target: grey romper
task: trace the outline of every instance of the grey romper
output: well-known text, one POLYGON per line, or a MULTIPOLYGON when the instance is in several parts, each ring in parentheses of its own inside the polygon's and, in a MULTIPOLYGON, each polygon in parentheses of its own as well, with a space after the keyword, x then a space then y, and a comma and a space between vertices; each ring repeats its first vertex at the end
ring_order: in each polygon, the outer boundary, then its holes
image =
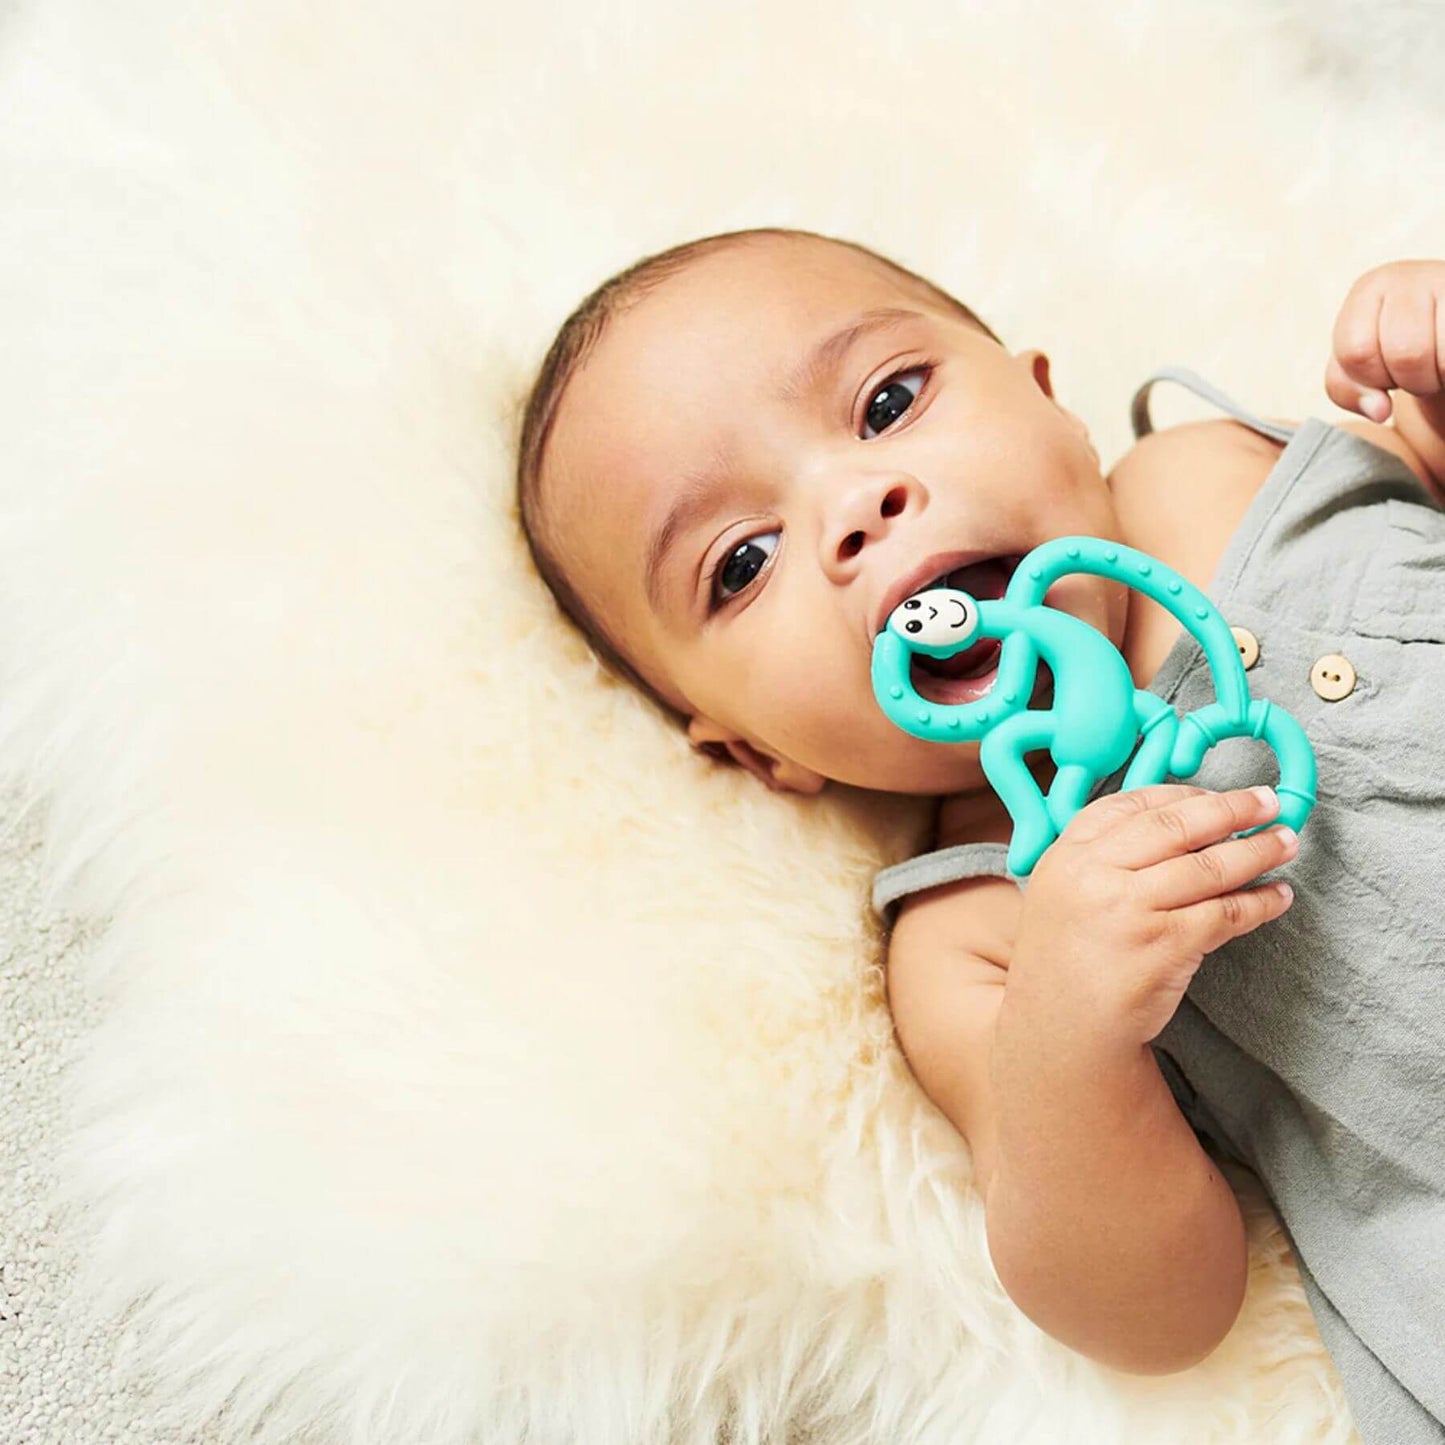
MULTIPOLYGON (((1445 1435, 1445 867, 1445 514, 1398 456, 1315 417, 1292 429, 1261 421, 1183 367, 1151 375, 1133 397, 1135 437, 1149 433, 1148 392, 1161 378, 1181 382, 1260 433, 1287 443, 1227 546, 1206 591, 1241 641, 1251 696, 1282 704, 1307 731, 1318 763, 1318 797, 1293 859, 1265 876, 1290 880, 1296 898, 1285 914, 1226 944, 1207 958, 1152 1048, 1172 1093, 1197 1136, 1258 1175, 1290 1236, 1307 1297, 1366 1445, 1440 1445, 1445 1435)), ((887 927, 901 895, 982 873, 1008 878, 1005 843, 975 843, 928 852, 877 872, 871 900, 887 927)), ((1278 769, 1265 742, 1246 738, 1219 743, 1190 782, 1216 791, 1278 781, 1278 769)), ((1216 700, 1202 648, 1183 630, 1148 688, 1183 713, 1216 700)), ((1119 790, 1127 764, 1095 787, 1090 799, 1119 790)))

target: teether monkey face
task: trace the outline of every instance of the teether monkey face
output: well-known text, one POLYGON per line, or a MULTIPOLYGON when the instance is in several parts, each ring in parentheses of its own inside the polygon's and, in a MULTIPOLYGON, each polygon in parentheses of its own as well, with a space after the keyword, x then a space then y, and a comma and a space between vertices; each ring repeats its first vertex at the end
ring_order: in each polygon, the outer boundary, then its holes
POLYGON ((937 656, 946 656, 956 652, 973 640, 980 618, 977 601, 969 594, 953 588, 934 588, 912 595, 889 616, 888 627, 914 650, 937 656))

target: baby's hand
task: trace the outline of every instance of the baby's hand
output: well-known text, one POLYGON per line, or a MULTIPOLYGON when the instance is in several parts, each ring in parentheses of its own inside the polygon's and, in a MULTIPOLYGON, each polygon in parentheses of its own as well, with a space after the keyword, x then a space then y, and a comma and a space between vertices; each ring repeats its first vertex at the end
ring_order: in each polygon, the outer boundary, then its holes
POLYGON ((1400 389, 1419 397, 1433 397, 1445 411, 1445 280, 1445 260, 1403 260, 1380 265, 1361 276, 1348 293, 1334 325, 1332 355, 1326 370, 1325 387, 1331 401, 1383 424, 1393 411, 1388 389, 1400 389))
POLYGON ((1279 812, 1279 800, 1270 790, 1245 788, 1219 793, 1186 784, 1159 784, 1103 796, 1089 802, 1038 860, 1023 898, 1003 1006, 1012 1021, 1028 1019, 1031 1032, 1045 1024, 1066 1026, 1072 1039, 1132 1048, 1149 1043, 1165 1028, 1204 958, 1228 941, 1280 916, 1291 903, 1278 886, 1256 886, 1251 880, 1294 857, 1298 840, 1286 840, 1278 825, 1237 839, 1234 830, 1264 825, 1279 812))

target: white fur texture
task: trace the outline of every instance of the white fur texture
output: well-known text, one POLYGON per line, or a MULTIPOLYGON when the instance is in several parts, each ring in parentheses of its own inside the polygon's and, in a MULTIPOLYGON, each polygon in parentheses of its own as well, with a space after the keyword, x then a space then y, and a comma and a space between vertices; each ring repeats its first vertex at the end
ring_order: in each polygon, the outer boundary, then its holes
MULTIPOLYGON (((959 1442, 1346 1442, 1353 1433, 1276 1220, 1242 1171, 1254 1261, 1246 1308, 1225 1345, 1193 1372, 1152 1380, 1109 1373, 1047 1338, 1011 1305, 989 1273, 967 1148, 915 1085, 893 1041, 867 890, 874 869, 926 844, 921 802, 831 787, 817 800, 779 797, 695 754, 638 696, 605 680, 528 566, 510 497, 518 403, 557 324, 592 285, 645 252, 718 229, 788 223, 870 242, 957 292, 1015 347, 1044 346, 1060 398, 1087 421, 1107 464, 1128 447, 1128 393, 1155 365, 1187 363, 1263 414, 1340 416, 1321 389, 1332 320, 1351 282, 1379 261, 1438 254, 1445 231, 1445 28, 1437 5, 1079 3, 735 4, 258 3, 243 7, 51 0, 8 11, 0 29, 0 384, 0 771, 26 780, 45 830, 45 902, 105 925, 83 963, 97 1018, 65 1077, 64 1198, 96 1318, 121 1315, 177 1437, 397 1445, 955 1445, 959 1442)), ((1155 397, 1158 425, 1213 412, 1168 386, 1155 397)), ((39 1418, 21 1389, 8 1392, 15 1439, 39 1418)), ((45 1439, 96 1440, 75 1422, 45 1439)))

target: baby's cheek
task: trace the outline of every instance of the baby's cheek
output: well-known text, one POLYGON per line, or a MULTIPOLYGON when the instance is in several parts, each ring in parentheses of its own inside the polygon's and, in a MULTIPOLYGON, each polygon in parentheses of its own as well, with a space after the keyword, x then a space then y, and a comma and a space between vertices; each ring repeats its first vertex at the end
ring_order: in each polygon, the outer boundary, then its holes
POLYGON ((862 692, 812 660, 801 660, 776 675, 773 687, 766 697, 754 695, 759 707, 767 712, 773 725, 771 735, 794 745, 800 757, 803 751, 832 755, 849 746, 850 741, 873 724, 873 713, 880 713, 869 689, 862 692))

